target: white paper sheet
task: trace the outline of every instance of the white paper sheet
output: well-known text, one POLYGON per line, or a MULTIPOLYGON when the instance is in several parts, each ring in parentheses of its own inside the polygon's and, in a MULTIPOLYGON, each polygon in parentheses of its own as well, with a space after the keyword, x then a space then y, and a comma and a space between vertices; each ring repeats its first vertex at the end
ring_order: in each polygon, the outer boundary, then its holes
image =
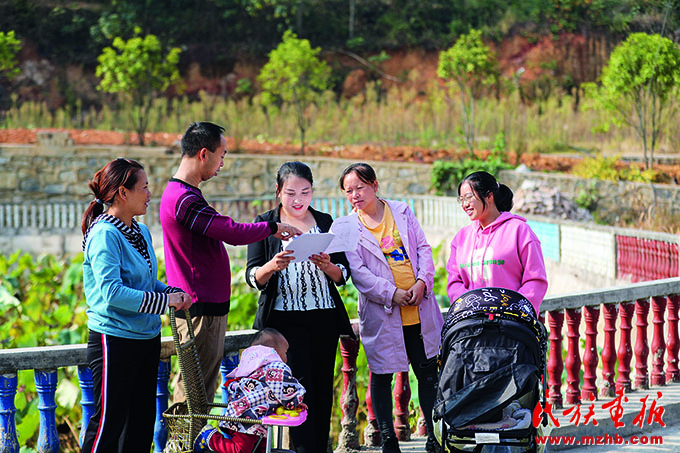
POLYGON ((345 228, 338 232, 334 233, 309 233, 298 236, 289 241, 284 247, 284 250, 293 250, 295 258, 292 262, 307 261, 311 255, 323 252, 328 254, 356 249, 356 244, 358 240, 358 233, 349 228, 345 228))
POLYGON ((332 242, 335 235, 331 233, 308 233, 296 237, 291 240, 284 246, 284 250, 292 250, 295 258, 292 262, 307 261, 311 255, 326 252, 328 245, 332 242))
POLYGON ((327 248, 326 253, 330 254, 331 253, 351 251, 356 249, 358 241, 358 231, 347 223, 333 223, 330 230, 335 237, 332 243, 327 248))

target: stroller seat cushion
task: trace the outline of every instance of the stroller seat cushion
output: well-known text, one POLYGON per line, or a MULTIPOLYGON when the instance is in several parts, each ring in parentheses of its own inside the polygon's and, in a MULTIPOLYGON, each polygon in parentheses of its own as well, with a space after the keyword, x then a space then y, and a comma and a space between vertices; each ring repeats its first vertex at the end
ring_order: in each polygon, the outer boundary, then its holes
POLYGON ((499 421, 474 424, 468 425, 460 430, 488 431, 491 432, 513 430, 521 430, 529 428, 532 421, 532 411, 523 407, 516 401, 514 401, 503 410, 503 418, 499 421))

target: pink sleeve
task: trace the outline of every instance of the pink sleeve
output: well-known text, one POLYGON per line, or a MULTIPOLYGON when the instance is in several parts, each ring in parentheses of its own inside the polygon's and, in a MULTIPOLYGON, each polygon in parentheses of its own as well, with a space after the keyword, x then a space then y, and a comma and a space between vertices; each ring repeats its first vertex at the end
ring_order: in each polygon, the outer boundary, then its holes
POLYGON ((448 277, 447 288, 447 292, 451 305, 460 296, 466 292, 467 290, 460 271, 460 267, 456 259, 456 242, 457 236, 452 239, 451 245, 450 256, 446 268, 448 277))
POLYGON ((517 291, 525 296, 532 304, 538 314, 540 306, 547 291, 548 285, 547 278, 543 256, 539 241, 533 232, 529 229, 528 233, 523 238, 527 241, 522 244, 518 244, 520 247, 520 259, 524 268, 521 285, 517 291))
POLYGON ((187 192, 178 198, 175 207, 174 215, 177 222, 194 232, 233 245, 245 245, 256 242, 265 238, 271 234, 271 229, 268 222, 250 223, 238 223, 228 216, 220 214, 201 197, 191 192, 187 192))

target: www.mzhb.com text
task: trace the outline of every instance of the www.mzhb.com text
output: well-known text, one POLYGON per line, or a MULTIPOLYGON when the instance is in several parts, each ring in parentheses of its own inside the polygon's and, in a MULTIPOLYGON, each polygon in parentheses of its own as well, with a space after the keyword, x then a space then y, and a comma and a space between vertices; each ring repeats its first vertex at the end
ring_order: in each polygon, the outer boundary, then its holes
POLYGON ((583 436, 579 437, 575 436, 536 436, 535 439, 538 445, 627 445, 663 445, 663 436, 632 436, 628 439, 625 439, 618 434, 611 435, 606 434, 597 436, 583 436))

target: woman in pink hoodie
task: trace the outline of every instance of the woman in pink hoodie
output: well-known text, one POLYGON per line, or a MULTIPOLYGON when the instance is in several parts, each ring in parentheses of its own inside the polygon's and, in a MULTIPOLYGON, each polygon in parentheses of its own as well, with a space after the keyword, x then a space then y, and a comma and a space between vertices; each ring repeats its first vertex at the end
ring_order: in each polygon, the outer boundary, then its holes
POLYGON ((458 201, 472 222, 457 233, 451 243, 451 253, 447 264, 448 278, 447 293, 452 303, 466 291, 484 287, 499 287, 514 290, 525 296, 532 304, 538 316, 540 306, 548 286, 544 262, 539 240, 523 218, 511 213, 513 193, 507 186, 498 183, 492 175, 482 170, 467 175, 458 186, 458 201))

